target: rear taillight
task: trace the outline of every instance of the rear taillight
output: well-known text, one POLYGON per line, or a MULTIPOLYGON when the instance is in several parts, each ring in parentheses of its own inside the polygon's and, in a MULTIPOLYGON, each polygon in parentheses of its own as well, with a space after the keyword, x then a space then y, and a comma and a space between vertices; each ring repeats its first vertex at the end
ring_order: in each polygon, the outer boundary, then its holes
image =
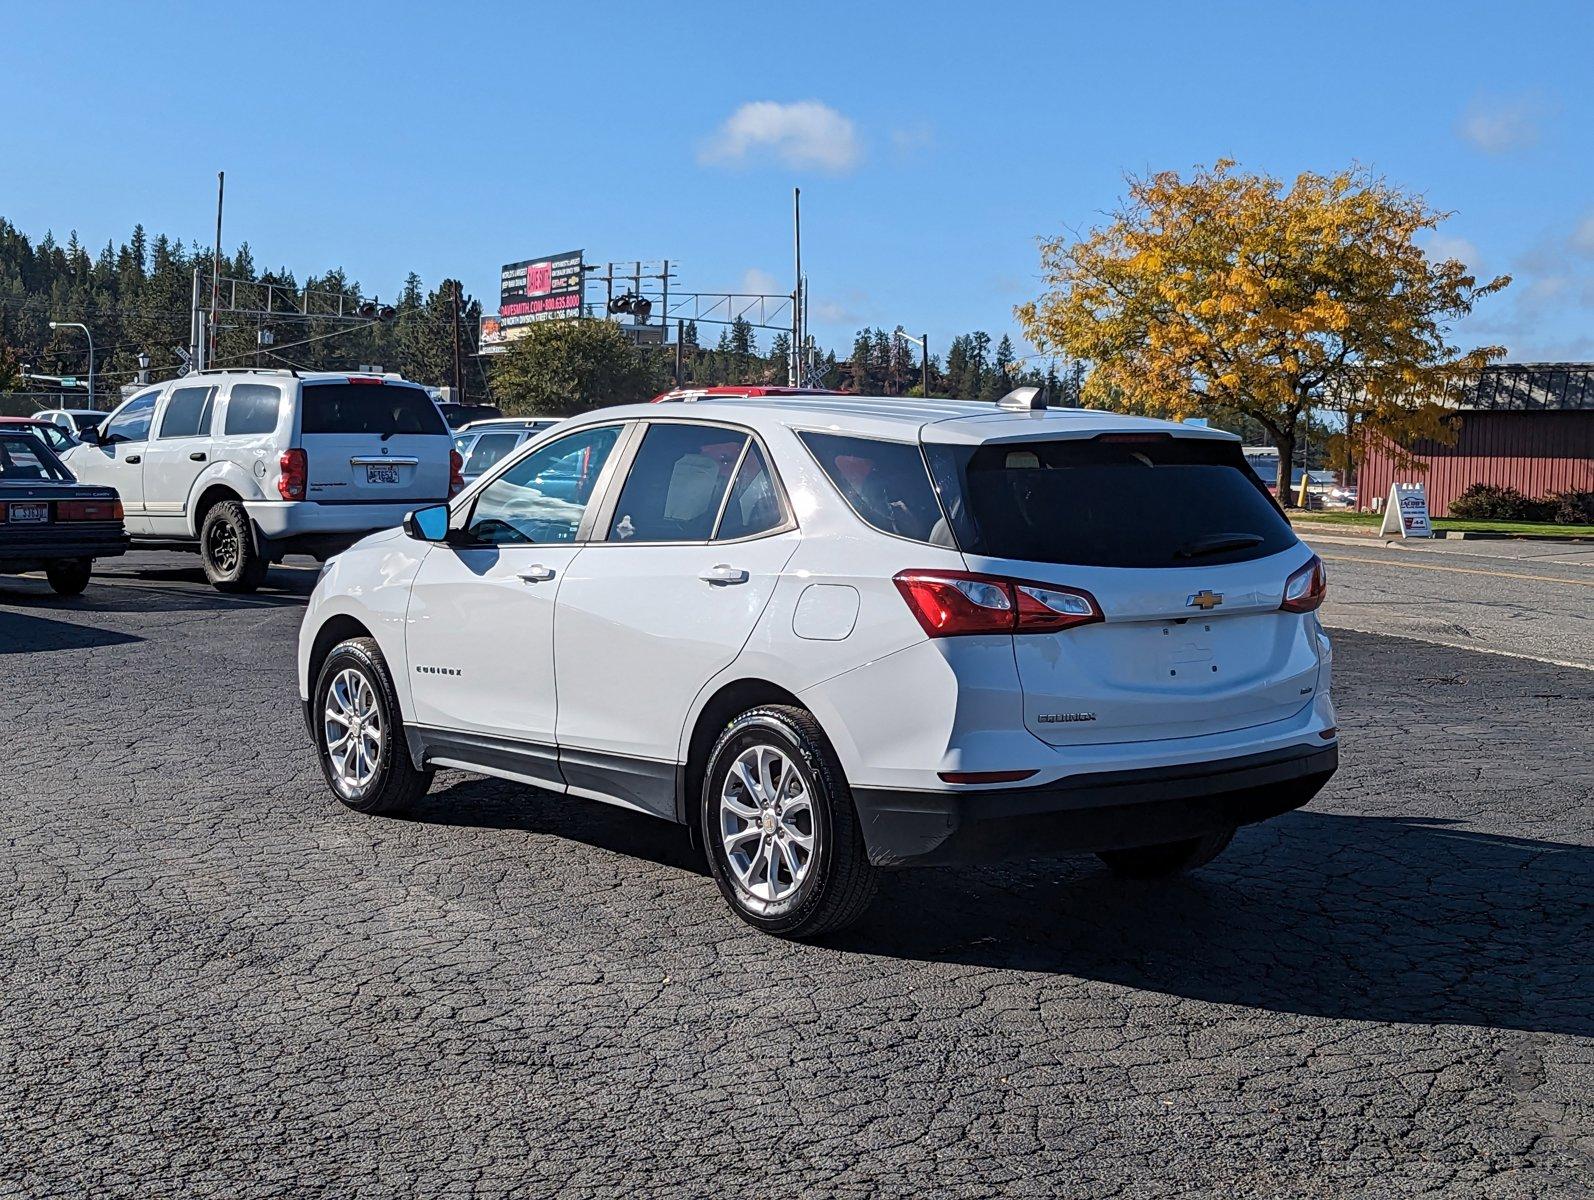
POLYGON ((278 492, 284 500, 300 501, 305 499, 307 480, 307 458, 306 451, 300 447, 282 452, 279 459, 279 469, 278 492))
POLYGON ((462 473, 464 464, 464 459, 457 449, 450 449, 450 468, 449 497, 451 498, 458 494, 464 488, 465 484, 462 473))
POLYGON ((1285 586, 1281 609, 1288 612, 1305 613, 1315 610, 1322 604, 1326 594, 1326 575, 1324 566, 1320 558, 1314 555, 1305 565, 1289 576, 1285 586))
POLYGON ((1053 585, 966 572, 930 570, 900 572, 893 580, 926 633, 932 638, 985 633, 1048 633, 1104 619, 1095 599, 1087 592, 1053 585))
POLYGON ((124 515, 122 503, 118 500, 103 500, 61 501, 56 503, 55 513, 57 521, 101 521, 122 520, 124 515))

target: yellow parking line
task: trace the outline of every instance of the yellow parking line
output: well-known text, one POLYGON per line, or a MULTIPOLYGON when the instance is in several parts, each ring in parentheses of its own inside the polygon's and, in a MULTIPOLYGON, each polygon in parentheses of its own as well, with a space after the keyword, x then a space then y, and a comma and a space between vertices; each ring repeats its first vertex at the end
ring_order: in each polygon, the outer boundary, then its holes
POLYGON ((1475 568, 1465 568, 1387 559, 1374 559, 1359 557, 1321 554, 1318 556, 1326 561, 1361 563, 1371 565, 1456 573, 1461 573, 1522 580, 1550 582, 1569 585, 1594 587, 1594 580, 1578 580, 1559 577, 1498 571, 1475 568))

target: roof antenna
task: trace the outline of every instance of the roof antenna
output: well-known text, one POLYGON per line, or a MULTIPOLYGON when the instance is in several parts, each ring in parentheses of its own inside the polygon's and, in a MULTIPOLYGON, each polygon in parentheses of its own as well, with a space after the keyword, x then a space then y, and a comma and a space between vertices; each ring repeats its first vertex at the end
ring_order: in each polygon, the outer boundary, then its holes
POLYGON ((1023 411, 1036 411, 1048 409, 1048 399, 1045 388, 1036 386, 1024 386, 1009 391, 996 402, 997 406, 1004 409, 1023 411))

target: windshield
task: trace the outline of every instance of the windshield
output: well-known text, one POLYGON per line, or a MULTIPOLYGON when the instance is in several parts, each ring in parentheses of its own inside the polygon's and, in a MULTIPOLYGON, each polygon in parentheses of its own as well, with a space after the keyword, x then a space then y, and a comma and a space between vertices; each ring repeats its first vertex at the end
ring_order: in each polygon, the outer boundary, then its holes
POLYGON ((301 428, 303 434, 374 434, 386 436, 398 434, 426 434, 447 435, 449 431, 437 407, 425 391, 415 386, 382 384, 306 383, 303 388, 301 428))
POLYGON ((970 554, 1045 563, 1137 568, 1205 565, 1244 561, 1277 553, 1296 543, 1292 529, 1243 462, 1239 447, 1225 441, 1126 434, 1087 439, 962 446, 926 445, 926 457, 961 549, 970 554))
POLYGON ((9 483, 58 481, 70 482, 72 477, 59 460, 37 437, 30 433, 0 432, 0 480, 9 483))

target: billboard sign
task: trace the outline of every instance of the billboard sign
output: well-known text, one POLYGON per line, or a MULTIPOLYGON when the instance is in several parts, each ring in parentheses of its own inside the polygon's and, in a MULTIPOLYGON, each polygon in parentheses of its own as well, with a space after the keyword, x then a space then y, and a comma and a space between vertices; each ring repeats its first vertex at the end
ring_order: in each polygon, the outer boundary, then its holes
POLYGON ((498 318, 504 331, 542 321, 573 318, 581 315, 583 284, 582 249, 504 265, 501 272, 501 298, 498 318))

